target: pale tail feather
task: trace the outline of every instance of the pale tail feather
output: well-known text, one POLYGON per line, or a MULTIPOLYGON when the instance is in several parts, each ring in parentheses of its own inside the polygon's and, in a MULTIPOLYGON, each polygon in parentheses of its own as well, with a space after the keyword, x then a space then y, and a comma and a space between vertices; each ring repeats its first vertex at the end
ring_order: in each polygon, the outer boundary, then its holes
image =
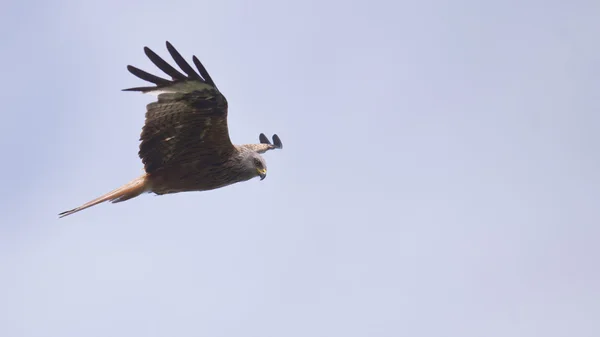
POLYGON ((76 208, 60 213, 59 217, 64 217, 101 203, 107 201, 114 203, 125 201, 138 196, 143 193, 147 191, 147 184, 146 175, 143 175, 116 189, 104 195, 86 203, 76 208))

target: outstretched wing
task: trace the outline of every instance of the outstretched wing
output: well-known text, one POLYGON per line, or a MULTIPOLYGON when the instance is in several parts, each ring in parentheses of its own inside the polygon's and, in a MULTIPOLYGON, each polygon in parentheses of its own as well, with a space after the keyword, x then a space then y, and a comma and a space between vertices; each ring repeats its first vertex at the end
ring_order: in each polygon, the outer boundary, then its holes
POLYGON ((147 105, 146 119, 141 134, 139 155, 143 162, 147 173, 152 173, 163 168, 179 166, 186 163, 203 161, 208 165, 217 165, 227 160, 235 150, 229 136, 227 121, 227 100, 220 92, 204 67, 194 55, 193 60, 198 72, 194 70, 167 40, 166 45, 169 52, 177 64, 186 75, 175 69, 147 47, 144 48, 145 53, 156 66, 172 78, 169 80, 153 75, 130 65, 126 68, 134 75, 156 85, 152 86, 123 89, 125 91, 139 91, 145 93, 159 93, 157 101, 147 105))

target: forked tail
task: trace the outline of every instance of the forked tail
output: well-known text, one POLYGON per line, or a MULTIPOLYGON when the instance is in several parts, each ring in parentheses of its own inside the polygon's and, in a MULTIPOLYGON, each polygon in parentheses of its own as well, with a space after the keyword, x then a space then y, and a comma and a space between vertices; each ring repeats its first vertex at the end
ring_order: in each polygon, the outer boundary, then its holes
POLYGON ((139 177, 120 187, 104 195, 86 203, 76 208, 60 213, 59 217, 64 217, 101 203, 107 201, 114 203, 125 201, 138 196, 143 193, 147 191, 147 181, 145 173, 143 176, 139 177))

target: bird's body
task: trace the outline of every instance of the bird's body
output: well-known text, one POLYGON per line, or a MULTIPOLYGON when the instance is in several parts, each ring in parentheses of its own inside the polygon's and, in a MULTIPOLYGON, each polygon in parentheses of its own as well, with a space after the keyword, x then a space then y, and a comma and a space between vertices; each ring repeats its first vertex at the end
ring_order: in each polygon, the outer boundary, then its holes
POLYGON ((139 155, 144 165, 145 173, 141 176, 115 190, 74 209, 61 213, 61 218, 105 201, 118 202, 128 200, 146 192, 151 192, 159 195, 183 192, 213 190, 260 176, 262 181, 266 175, 266 163, 260 154, 272 149, 282 148, 282 143, 277 135, 273 135, 273 145, 263 133, 259 136, 260 144, 233 145, 229 138, 227 122, 228 105, 226 99, 220 92, 203 66, 194 55, 193 60, 199 73, 195 71, 167 41, 167 48, 175 61, 187 76, 176 70, 145 46, 145 53, 156 66, 172 77, 171 81, 148 73, 132 66, 128 66, 128 70, 137 77, 156 84, 156 86, 125 89, 125 91, 139 91, 145 93, 158 93, 158 100, 147 105, 146 120, 141 135, 139 155))
POLYGON ((215 165, 206 165, 206 161, 200 160, 193 161, 175 167, 157 171, 147 175, 148 184, 152 192, 159 195, 173 193, 197 191, 207 191, 227 186, 232 184, 249 180, 257 176, 252 171, 244 170, 243 163, 244 154, 251 155, 250 150, 243 146, 236 146, 236 152, 232 157, 237 159, 233 160, 224 161, 215 165))

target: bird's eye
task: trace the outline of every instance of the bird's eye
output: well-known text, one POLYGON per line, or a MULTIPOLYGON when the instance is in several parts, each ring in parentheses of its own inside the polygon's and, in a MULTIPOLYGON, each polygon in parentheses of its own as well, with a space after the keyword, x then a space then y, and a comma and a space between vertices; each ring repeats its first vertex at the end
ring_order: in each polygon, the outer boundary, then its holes
POLYGON ((255 165, 260 168, 261 166, 262 168, 262 162, 261 164, 260 160, 256 159, 253 161, 255 161, 255 165))

